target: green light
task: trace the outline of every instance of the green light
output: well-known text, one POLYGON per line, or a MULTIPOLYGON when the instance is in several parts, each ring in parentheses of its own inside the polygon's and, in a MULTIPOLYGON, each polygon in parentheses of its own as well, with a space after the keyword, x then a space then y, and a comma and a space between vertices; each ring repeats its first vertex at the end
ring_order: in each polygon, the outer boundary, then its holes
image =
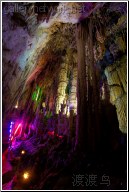
POLYGON ((42 95, 42 91, 41 87, 37 86, 35 91, 33 92, 32 96, 32 100, 38 102, 41 100, 42 95))
POLYGON ((36 101, 37 101, 39 96, 40 88, 38 88, 38 92, 36 97, 36 101))
POLYGON ((37 93, 36 95, 36 92, 33 92, 32 97, 33 102, 34 101, 36 97, 37 93))

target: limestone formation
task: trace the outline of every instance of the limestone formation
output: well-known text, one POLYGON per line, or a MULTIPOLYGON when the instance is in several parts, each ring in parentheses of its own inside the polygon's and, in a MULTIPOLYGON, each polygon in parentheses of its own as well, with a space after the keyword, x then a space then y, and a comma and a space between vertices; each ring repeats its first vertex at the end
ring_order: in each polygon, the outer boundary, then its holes
POLYGON ((126 57, 124 57, 119 61, 117 62, 112 65, 107 67, 105 70, 105 74, 107 78, 108 83, 110 91, 110 100, 112 104, 116 106, 116 109, 119 122, 119 127, 122 132, 125 133, 127 132, 127 105, 126 107, 127 99, 127 83, 126 62, 126 57))
POLYGON ((72 72, 72 77, 71 88, 70 92, 69 101, 70 109, 74 109, 73 110, 76 115, 77 111, 77 67, 75 67, 72 72))
POLYGON ((66 104, 66 96, 65 98, 66 93, 65 92, 68 80, 67 77, 67 73, 68 67, 67 63, 63 63, 62 65, 61 63, 60 74, 59 72, 58 83, 59 81, 57 93, 56 108, 56 113, 58 114, 61 110, 61 104, 66 104))

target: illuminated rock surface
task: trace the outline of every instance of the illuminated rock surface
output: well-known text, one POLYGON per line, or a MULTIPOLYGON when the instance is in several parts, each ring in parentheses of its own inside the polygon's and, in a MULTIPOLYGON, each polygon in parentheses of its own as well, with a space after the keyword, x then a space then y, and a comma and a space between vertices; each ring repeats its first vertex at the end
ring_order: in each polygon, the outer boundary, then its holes
POLYGON ((126 189, 126 179, 127 169, 126 165, 127 123, 127 6, 126 2, 64 2, 60 3, 56 2, 34 2, 30 3, 20 2, 4 2, 2 6, 2 115, 3 167, 3 189, 40 190, 50 189, 83 190, 99 189, 106 190, 118 190, 126 189), (97 186, 88 184, 83 180, 83 176, 98 175, 97 186), (104 174, 110 178, 110 185, 99 184, 104 174), (72 178, 82 174, 83 183, 75 183, 76 178, 72 178), (23 177, 24 173, 28 173, 27 179, 23 177), (8 147, 7 153, 5 156, 5 151, 8 147))
POLYGON ((112 104, 116 106, 117 114, 119 122, 119 127, 122 132, 125 133, 127 132, 127 73, 126 57, 125 57, 120 60, 120 61, 115 64, 106 68, 105 71, 105 72, 107 79, 110 91, 110 100, 112 104))

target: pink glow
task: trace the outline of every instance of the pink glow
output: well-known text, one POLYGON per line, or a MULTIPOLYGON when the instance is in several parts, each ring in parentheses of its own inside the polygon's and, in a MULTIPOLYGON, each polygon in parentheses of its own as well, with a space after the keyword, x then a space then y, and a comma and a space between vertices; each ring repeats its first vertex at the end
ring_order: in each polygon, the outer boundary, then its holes
POLYGON ((64 137, 62 136, 57 134, 56 137, 57 135, 57 137, 62 139, 64 137))
POLYGON ((63 137, 64 136, 58 135, 58 137, 62 139, 63 137))
MULTIPOLYGON (((48 135, 53 136, 54 136, 55 132, 53 131, 48 131, 48 135)), ((63 138, 63 136, 56 134, 57 137, 61 139, 63 138)))
POLYGON ((13 139, 13 135, 11 138, 11 142, 13 139))
POLYGON ((21 126, 21 123, 20 123, 14 133, 14 135, 15 135, 21 126))
POLYGON ((50 135, 54 136, 54 131, 48 131, 48 135, 50 135))

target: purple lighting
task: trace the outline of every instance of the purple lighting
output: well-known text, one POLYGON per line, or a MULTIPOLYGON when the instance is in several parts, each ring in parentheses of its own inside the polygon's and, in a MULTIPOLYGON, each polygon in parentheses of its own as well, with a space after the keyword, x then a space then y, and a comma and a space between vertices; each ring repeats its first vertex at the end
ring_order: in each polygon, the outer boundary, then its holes
POLYGON ((14 123, 15 122, 11 121, 10 126, 9 133, 10 131, 9 138, 9 142, 11 137, 12 133, 11 135, 13 125, 14 123))

